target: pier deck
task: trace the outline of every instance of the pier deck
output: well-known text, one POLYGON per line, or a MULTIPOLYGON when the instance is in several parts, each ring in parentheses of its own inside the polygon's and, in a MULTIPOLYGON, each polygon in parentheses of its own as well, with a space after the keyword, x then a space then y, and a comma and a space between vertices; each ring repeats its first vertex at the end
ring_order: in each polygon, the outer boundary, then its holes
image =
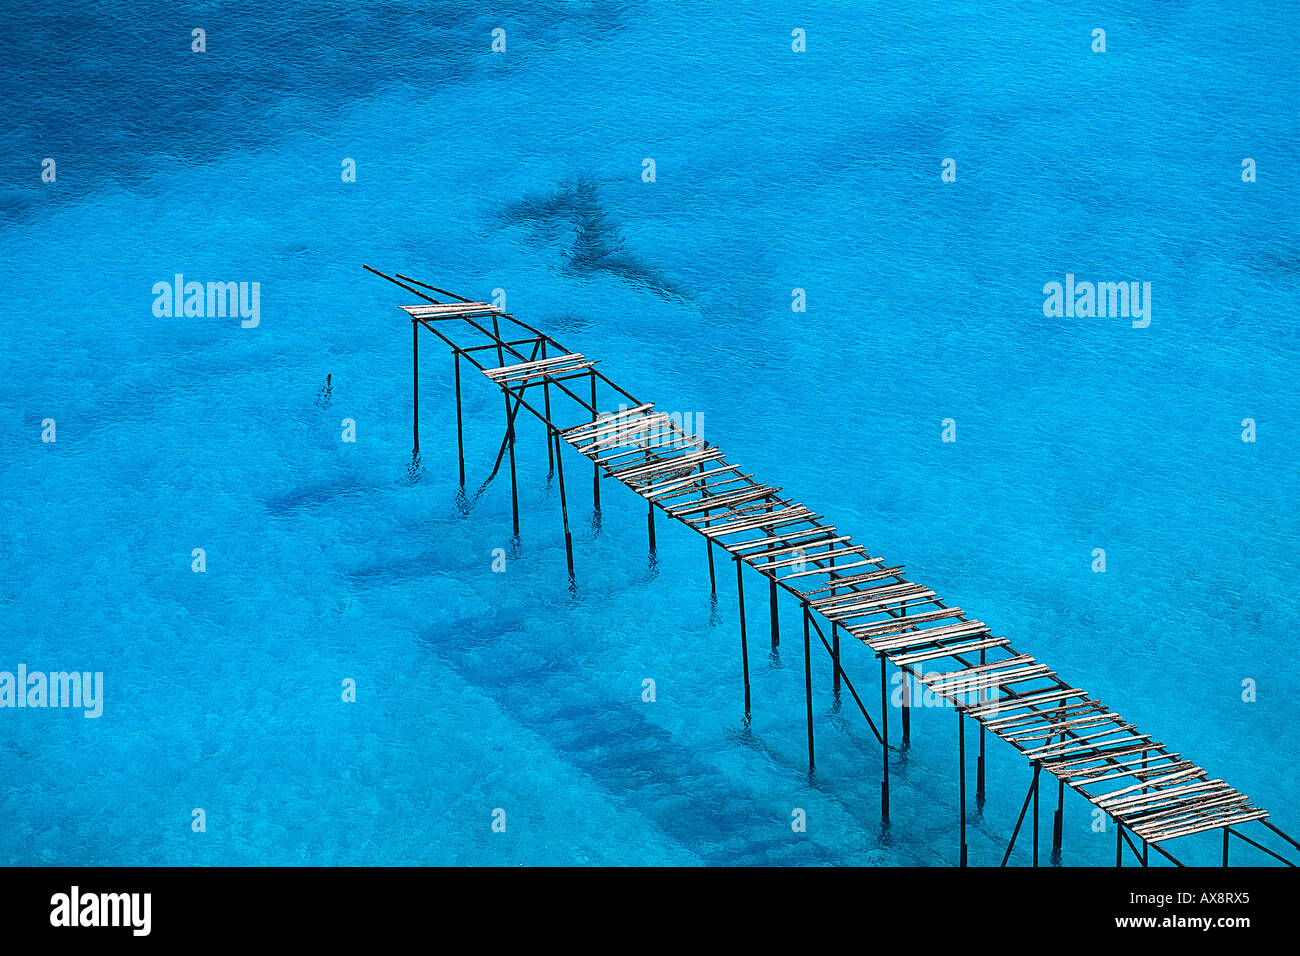
MULTIPOLYGON (((492 475, 509 453, 515 528, 518 532, 518 499, 514 474, 514 428, 521 406, 547 426, 548 456, 557 469, 569 575, 575 572, 561 454, 566 446, 592 463, 594 504, 599 508, 602 479, 613 479, 646 501, 651 549, 654 545, 656 511, 696 533, 706 543, 710 586, 716 594, 715 557, 736 563, 746 715, 751 709, 742 569, 749 568, 768 584, 773 643, 780 643, 777 602, 782 591, 802 607, 810 768, 815 765, 812 719, 811 634, 832 658, 835 693, 844 683, 882 746, 882 819, 889 820, 889 715, 886 664, 909 674, 904 691, 914 682, 948 701, 957 713, 962 836, 957 859, 965 866, 966 724, 978 729, 976 799, 983 800, 985 736, 994 736, 1024 755, 1032 770, 1030 786, 1002 862, 1005 866, 1032 800, 1036 866, 1040 773, 1046 771, 1058 784, 1052 848, 1060 853, 1064 788, 1069 788, 1106 813, 1116 824, 1117 866, 1122 864, 1125 842, 1144 866, 1148 847, 1182 866, 1164 844, 1199 832, 1222 830, 1224 866, 1231 835, 1291 866, 1290 861, 1238 829, 1255 822, 1293 847, 1300 845, 1267 819, 1269 814, 1232 786, 1151 736, 959 607, 950 607, 936 591, 906 577, 902 564, 892 564, 803 503, 793 500, 727 458, 722 450, 685 432, 675 418, 639 401, 596 369, 598 363, 487 303, 470 301, 403 275, 389 276, 365 267, 426 301, 401 307, 412 321, 416 385, 415 449, 418 457, 418 330, 422 325, 449 346, 455 355, 459 471, 464 485, 463 424, 460 417, 460 363, 467 362, 503 392, 507 428, 492 475), (881 661, 881 703, 878 726, 844 670, 840 644, 841 630, 867 648, 881 661), (600 411, 598 386, 618 408, 600 411), (515 338, 502 337, 503 321, 515 338)), ((901 709, 903 744, 911 735, 907 693, 901 709)))

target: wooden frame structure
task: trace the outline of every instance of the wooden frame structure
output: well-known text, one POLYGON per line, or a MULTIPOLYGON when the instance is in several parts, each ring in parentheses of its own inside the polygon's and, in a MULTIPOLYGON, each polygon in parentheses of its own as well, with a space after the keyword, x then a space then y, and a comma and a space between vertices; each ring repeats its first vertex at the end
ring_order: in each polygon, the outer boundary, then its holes
POLYGON ((1032 865, 1039 863, 1039 789, 1043 770, 1058 781, 1052 847, 1055 858, 1061 852, 1064 791, 1067 786, 1112 818, 1116 826, 1117 866, 1123 865, 1125 842, 1144 867, 1152 849, 1182 867, 1165 842, 1215 829, 1223 831, 1223 866, 1228 866, 1230 835, 1287 864, 1296 864, 1240 830, 1257 823, 1299 850, 1300 844, 1268 820, 1269 814, 1224 781, 1138 729, 1117 713, 963 611, 860 545, 818 513, 727 460, 720 449, 685 432, 673 419, 638 400, 595 368, 597 363, 503 311, 397 273, 393 276, 364 267, 424 301, 403 307, 413 329, 414 456, 419 460, 418 331, 422 325, 449 346, 454 354, 459 476, 465 485, 460 363, 467 362, 503 392, 507 428, 489 482, 509 454, 514 531, 520 530, 514 448, 516 413, 524 408, 546 426, 548 457, 557 475, 568 572, 573 583, 574 560, 563 466, 565 444, 592 463, 594 504, 599 511, 602 476, 616 480, 646 500, 650 549, 654 552, 656 509, 700 535, 705 540, 711 590, 716 594, 715 550, 736 562, 745 715, 751 708, 743 571, 748 566, 768 581, 772 646, 779 645, 778 596, 783 590, 802 607, 809 767, 815 768, 810 637, 814 633, 832 660, 834 694, 846 686, 882 747, 882 821, 889 820, 889 664, 905 673, 901 718, 902 748, 910 739, 910 685, 914 681, 952 704, 957 714, 960 821, 959 865, 966 866, 966 721, 977 724, 976 801, 985 800, 985 735, 999 738, 1022 754, 1032 767, 1030 786, 1001 863, 1005 867, 1032 804, 1032 865), (867 646, 880 660, 881 694, 879 727, 843 668, 840 657, 840 630, 867 646), (562 426, 553 412, 552 397, 578 406, 580 418, 562 426), (599 412, 598 387, 621 402, 616 412, 599 412), (452 331, 474 333, 471 345, 457 344, 452 331))

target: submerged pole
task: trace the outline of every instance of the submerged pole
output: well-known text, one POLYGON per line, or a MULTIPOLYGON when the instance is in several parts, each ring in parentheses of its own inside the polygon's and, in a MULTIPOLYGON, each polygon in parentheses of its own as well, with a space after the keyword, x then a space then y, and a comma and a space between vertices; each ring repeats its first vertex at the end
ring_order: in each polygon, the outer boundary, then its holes
POLYGON ((552 435, 554 443, 555 461, 559 489, 564 532, 567 563, 571 582, 574 578, 574 566, 571 534, 569 525, 566 496, 562 465, 562 457, 560 443, 560 434, 558 429, 552 429, 552 435))
POLYGON ((518 539, 520 532, 518 494, 516 470, 515 441, 514 434, 513 417, 511 413, 509 391, 505 391, 505 399, 507 418, 507 437, 510 468, 512 517, 514 536, 518 539))
POLYGON ((811 665, 810 654, 810 611, 806 602, 804 608, 804 639, 805 673, 807 720, 807 729, 809 764, 810 772, 815 768, 814 751, 812 693, 811 665))
POLYGON ((1058 806, 1055 812, 1053 831, 1053 854, 1060 854, 1062 847, 1063 825, 1063 813, 1064 779, 1058 779, 1058 806))
MULTIPOLYGON (((714 561, 714 557, 712 549, 713 540, 706 535, 705 538, 708 561, 711 595, 716 596, 716 582, 714 561)), ((707 530, 710 525, 707 511, 706 511, 703 526, 707 530)), ((701 462, 698 470, 703 473, 705 469, 705 463, 701 462)), ((703 494, 704 483, 702 479, 701 484, 701 490, 703 494)))
POLYGON ((414 317, 412 321, 413 341, 413 427, 414 439, 413 458, 418 458, 420 453, 419 430, 419 400, 418 377, 418 333, 419 323, 414 317))
POLYGON ((779 633, 778 602, 778 588, 775 576, 771 576, 770 581, 770 607, 771 629, 771 644, 774 649, 780 645, 779 633))
POLYGON ((881 709, 882 719, 881 724, 882 750, 882 822, 888 823, 889 818, 889 775, 888 754, 889 750, 888 723, 888 711, 886 669, 886 659, 882 652, 879 656, 881 675, 881 709))
POLYGON ((465 466, 463 444, 463 422, 462 415, 460 367, 461 363, 461 354, 458 349, 455 353, 455 387, 457 430, 457 442, 460 485, 463 489, 465 482, 465 466))
MULTIPOLYGON (((911 675, 904 669, 901 673, 901 712, 902 734, 902 744, 905 749, 910 743, 911 675)), ((907 610, 905 606, 901 610, 901 616, 906 617, 907 610)))
MULTIPOLYGON (((976 800, 977 808, 982 810, 985 802, 985 728, 983 722, 979 722, 979 749, 977 761, 976 784, 976 800)), ((984 649, 980 650, 980 662, 982 666, 985 662, 986 654, 984 649)), ((977 692, 977 700, 981 698, 982 694, 977 692)))
MULTIPOLYGON (((593 461, 593 492, 594 510, 599 512, 601 507, 600 500, 600 466, 593 461)), ((597 407, 597 380, 593 369, 590 379, 591 390, 592 422, 596 422, 598 418, 597 407)))
POLYGON ((965 713, 959 706, 958 710, 959 730, 959 788, 960 818, 960 867, 965 867, 967 863, 966 822, 966 791, 964 727, 965 713))
MULTIPOLYGON (((833 671, 833 698, 838 702, 841 690, 840 655, 840 642, 838 625, 833 619, 832 624, 832 654, 834 666, 833 671)), ((829 566, 833 569, 835 565, 835 557, 830 557, 829 566)), ((832 573, 829 578, 833 586, 836 576, 832 573)), ((833 587, 831 593, 835 593, 833 587)))
POLYGON ((742 571, 744 566, 737 555, 735 559, 737 575, 740 629, 744 686, 744 694, 745 712, 747 719, 750 713, 751 699, 748 660, 745 610, 744 603, 742 571))
POLYGON ((1041 763, 1036 760, 1034 765, 1033 794, 1032 866, 1037 868, 1039 856, 1039 776, 1041 769, 1041 763))
MULTIPOLYGON (((544 413, 547 421, 551 421, 551 409, 549 392, 550 376, 542 376, 544 399, 544 413)), ((547 445, 548 457, 548 475, 554 471, 555 449, 548 437, 547 445)), ((545 339, 541 340, 541 357, 544 361, 547 357, 547 347, 545 339)))

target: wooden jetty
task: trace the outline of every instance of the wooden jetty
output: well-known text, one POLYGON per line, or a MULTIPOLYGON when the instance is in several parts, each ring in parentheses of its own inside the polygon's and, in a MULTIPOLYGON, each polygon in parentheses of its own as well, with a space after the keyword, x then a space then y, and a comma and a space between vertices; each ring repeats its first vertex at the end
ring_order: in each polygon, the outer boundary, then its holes
POLYGON ((1023 754, 1031 770, 1029 788, 1000 864, 1005 866, 1032 805, 1032 862, 1039 862, 1039 799, 1044 771, 1058 784, 1051 840, 1055 856, 1061 852, 1064 791, 1068 786, 1115 821, 1117 866, 1123 866, 1126 846, 1144 867, 1151 849, 1181 867, 1168 842, 1210 830, 1222 830, 1224 867, 1232 837, 1292 867, 1294 863, 1244 831, 1255 824, 1300 850, 1300 844, 1268 820, 1269 813, 1224 781, 1139 728, 959 607, 949 607, 934 590, 906 578, 903 565, 891 565, 803 503, 792 500, 727 459, 720 449, 685 432, 675 419, 636 399, 600 372, 595 361, 487 303, 475 302, 403 275, 363 267, 423 300, 401 308, 413 323, 414 453, 419 456, 418 373, 419 328, 423 327, 445 343, 454 355, 459 475, 465 485, 460 368, 465 361, 503 392, 507 426, 492 474, 509 455, 514 529, 519 532, 514 448, 516 415, 522 407, 546 425, 549 457, 556 472, 569 576, 575 573, 563 463, 565 446, 592 462, 594 506, 600 508, 601 476, 615 479, 646 501, 650 547, 654 548, 656 510, 702 536, 706 545, 710 588, 716 594, 716 561, 730 558, 735 565, 740 615, 740 654, 746 716, 751 708, 743 571, 747 567, 767 581, 772 645, 780 642, 777 606, 782 591, 802 605, 809 767, 815 767, 811 659, 812 634, 832 659, 834 692, 847 688, 882 747, 882 819, 888 822, 890 810, 888 667, 905 672, 900 730, 903 747, 910 741, 910 685, 922 686, 951 704, 956 716, 960 826, 959 865, 966 866, 967 724, 976 728, 975 800, 984 803, 986 737, 991 734, 1023 754), (879 724, 841 665, 841 632, 860 642, 880 660, 879 724), (601 393, 618 410, 600 412, 601 393), (571 413, 560 417, 553 400, 571 413))

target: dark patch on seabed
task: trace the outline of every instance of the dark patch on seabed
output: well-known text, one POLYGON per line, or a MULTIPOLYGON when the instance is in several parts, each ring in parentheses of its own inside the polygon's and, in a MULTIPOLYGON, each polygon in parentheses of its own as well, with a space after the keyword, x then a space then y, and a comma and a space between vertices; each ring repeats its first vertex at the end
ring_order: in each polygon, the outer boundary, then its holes
POLYGON ((599 183, 591 177, 582 177, 564 184, 547 196, 528 197, 508 205, 501 214, 502 222, 525 227, 533 243, 549 246, 561 245, 565 270, 571 274, 584 275, 608 274, 667 299, 684 300, 690 297, 661 272, 644 263, 628 250, 622 230, 611 218, 601 200, 599 183))
POLYGON ((284 517, 306 507, 322 505, 346 496, 359 494, 366 490, 356 479, 343 477, 330 481, 301 485, 266 499, 265 505, 268 511, 278 516, 284 517))
POLYGON ((638 704, 608 699, 587 688, 574 694, 575 667, 565 661, 518 654, 509 635, 524 631, 529 626, 519 615, 493 618, 489 633, 478 620, 464 619, 426 630, 419 639, 470 684, 491 697, 508 717, 545 740, 600 787, 656 824, 665 834, 709 865, 833 864, 842 861, 824 847, 806 838, 778 836, 785 823, 779 807, 759 803, 753 795, 731 786, 716 767, 698 759, 691 750, 676 742, 670 732, 646 720, 638 704), (762 819, 772 820, 773 839, 757 841, 743 837, 762 819))

